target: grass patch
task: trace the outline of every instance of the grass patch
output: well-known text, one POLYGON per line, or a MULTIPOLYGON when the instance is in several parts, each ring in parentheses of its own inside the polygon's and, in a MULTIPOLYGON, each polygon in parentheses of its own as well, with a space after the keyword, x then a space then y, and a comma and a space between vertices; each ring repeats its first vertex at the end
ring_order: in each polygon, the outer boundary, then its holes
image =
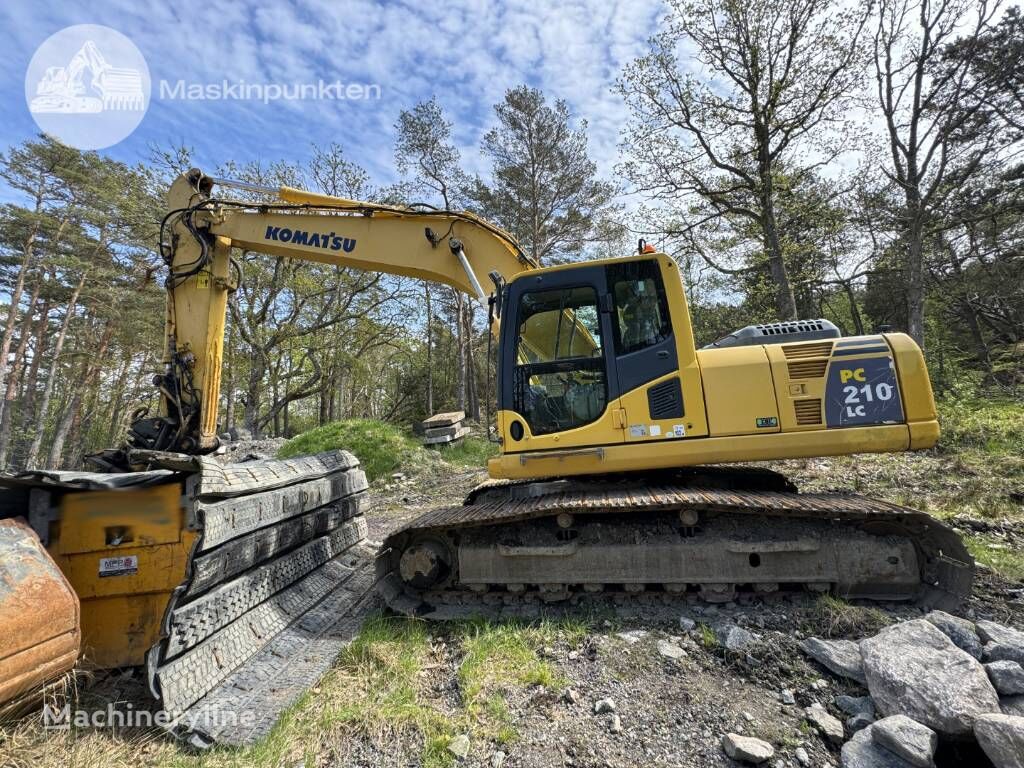
POLYGON ((513 725, 507 697, 516 688, 538 686, 553 690, 562 687, 567 683, 551 663, 541 657, 540 650, 551 643, 577 644, 586 633, 586 626, 578 622, 527 624, 512 622, 467 622, 457 627, 463 658, 457 674, 466 712, 484 737, 501 744, 513 741, 518 735, 513 725))
POLYGON ((819 597, 815 602, 811 615, 812 628, 815 634, 826 637, 843 636, 863 636, 875 634, 893 621, 885 612, 873 607, 853 605, 840 598, 827 594, 819 597))
POLYGON ((315 719, 318 730, 325 731, 340 727, 344 731, 359 731, 378 744, 386 744, 395 737, 415 732, 423 740, 421 759, 424 766, 445 766, 451 763, 452 756, 446 749, 448 743, 460 730, 460 718, 457 713, 446 713, 429 703, 421 690, 423 674, 431 663, 433 653, 426 626, 421 622, 400 619, 374 618, 365 624, 359 636, 340 657, 337 667, 321 685, 320 710, 315 719))
POLYGON ((710 651, 719 647, 719 641, 716 632, 707 624, 702 622, 697 624, 698 637, 698 641, 703 648, 710 651))
POLYGON ((278 458, 287 458, 308 455, 330 450, 343 449, 349 451, 359 458, 363 469, 371 482, 378 478, 395 471, 421 449, 419 445, 396 426, 379 421, 366 419, 349 419, 330 423, 299 435, 286 442, 277 453, 278 458))
POLYGON ((498 454, 499 446, 483 437, 468 436, 462 440, 452 445, 442 444, 435 449, 445 460, 457 466, 472 468, 484 468, 488 459, 498 454))
POLYGON ((1024 583, 1024 552, 1020 552, 1003 542, 994 543, 989 541, 983 536, 966 536, 964 540, 966 547, 978 563, 986 565, 1007 579, 1024 583))
POLYGON ((941 434, 938 447, 943 452, 976 451, 992 456, 1021 456, 1024 452, 1024 403, 1008 400, 990 399, 986 400, 949 400, 938 403, 941 426, 941 434))

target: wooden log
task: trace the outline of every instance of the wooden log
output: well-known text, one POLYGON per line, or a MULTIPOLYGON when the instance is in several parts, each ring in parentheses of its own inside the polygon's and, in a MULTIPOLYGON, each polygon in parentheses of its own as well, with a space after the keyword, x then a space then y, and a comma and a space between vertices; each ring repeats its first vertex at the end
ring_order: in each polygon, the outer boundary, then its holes
POLYGON ((462 410, 457 412, 453 412, 436 414, 430 417, 423 422, 423 428, 428 429, 455 425, 465 420, 465 414, 462 410))
POLYGON ((456 435, 463 427, 462 422, 454 425, 428 429, 425 431, 424 438, 435 438, 456 435))
POLYGON ((433 445, 451 443, 460 440, 468 435, 471 431, 469 427, 461 427, 453 434, 436 437, 428 437, 424 438, 424 445, 433 445))

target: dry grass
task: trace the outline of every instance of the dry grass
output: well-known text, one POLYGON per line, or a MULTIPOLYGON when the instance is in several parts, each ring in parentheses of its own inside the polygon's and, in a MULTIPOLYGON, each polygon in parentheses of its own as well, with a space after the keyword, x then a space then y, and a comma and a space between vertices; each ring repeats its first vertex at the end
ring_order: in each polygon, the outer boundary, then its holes
POLYGON ((830 595, 823 595, 816 600, 810 616, 810 633, 820 637, 862 637, 874 634, 894 621, 890 616, 877 608, 850 604, 840 598, 830 595))
MULTIPOLYGON (((127 768, 137 766, 168 768, 229 768, 345 764, 355 748, 363 756, 404 754, 412 762, 431 768, 452 765, 454 758, 446 747, 454 736, 467 733, 475 750, 489 750, 518 738, 508 699, 536 688, 553 689, 565 684, 552 665, 542 657, 542 648, 554 644, 563 646, 578 643, 587 631, 583 624, 543 622, 535 625, 475 622, 440 628, 414 620, 379 618, 371 619, 320 684, 289 710, 266 739, 247 749, 218 748, 202 754, 190 753, 157 732, 122 729, 46 731, 37 715, 0 731, 0 766, 16 768, 127 768), (446 634, 432 636, 439 629, 446 634)), ((100 686, 96 691, 80 693, 78 709, 102 709, 111 700, 144 702, 141 691, 100 686)))

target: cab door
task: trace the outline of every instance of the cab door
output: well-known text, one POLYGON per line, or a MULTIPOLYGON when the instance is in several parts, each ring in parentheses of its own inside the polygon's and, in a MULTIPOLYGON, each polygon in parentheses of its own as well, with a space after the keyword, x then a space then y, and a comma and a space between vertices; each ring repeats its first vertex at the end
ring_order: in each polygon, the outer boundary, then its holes
POLYGON ((598 447, 623 441, 622 423, 618 413, 618 376, 609 349, 612 330, 610 316, 611 303, 603 267, 567 267, 519 278, 509 286, 502 318, 502 347, 499 365, 499 411, 504 453, 512 453, 598 447))
POLYGON ((647 442, 707 436, 702 379, 696 355, 689 313, 677 266, 668 256, 661 255, 619 260, 606 265, 606 280, 611 302, 612 344, 621 411, 625 423, 624 438, 626 442, 647 442))

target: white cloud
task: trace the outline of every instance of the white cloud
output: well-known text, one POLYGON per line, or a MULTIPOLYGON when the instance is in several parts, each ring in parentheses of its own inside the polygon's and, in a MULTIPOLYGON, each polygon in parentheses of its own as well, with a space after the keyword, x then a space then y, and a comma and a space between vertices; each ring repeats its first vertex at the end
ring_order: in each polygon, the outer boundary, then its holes
MULTIPOLYGON (((162 103, 155 101, 138 134, 112 152, 123 159, 143 159, 148 142, 182 141, 195 147, 201 159, 302 159, 311 143, 339 142, 380 181, 393 179, 393 126, 399 111, 435 94, 456 126, 455 133, 469 171, 485 170, 478 149, 480 137, 493 121, 493 107, 506 89, 525 82, 566 101, 577 116, 588 120, 591 150, 603 173, 610 174, 616 158, 616 142, 626 117, 624 106, 611 89, 622 67, 642 51, 661 14, 661 0, 620 1, 572 0, 557 5, 515 0, 505 3, 465 0, 437 3, 307 0, 250 5, 229 0, 185 0, 172 4, 140 4, 126 0, 98 0, 75 9, 27 0, 17 0, 0 9, 15 54, 0 62, 0 86, 9 105, 20 108, 25 66, 33 51, 49 34, 74 23, 99 23, 115 27, 133 39, 147 57, 154 80, 216 82, 223 78, 252 82, 314 82, 319 79, 379 83, 384 94, 378 103, 162 103)), ((32 129, 27 113, 1 135, 9 143, 27 138, 32 129)))

